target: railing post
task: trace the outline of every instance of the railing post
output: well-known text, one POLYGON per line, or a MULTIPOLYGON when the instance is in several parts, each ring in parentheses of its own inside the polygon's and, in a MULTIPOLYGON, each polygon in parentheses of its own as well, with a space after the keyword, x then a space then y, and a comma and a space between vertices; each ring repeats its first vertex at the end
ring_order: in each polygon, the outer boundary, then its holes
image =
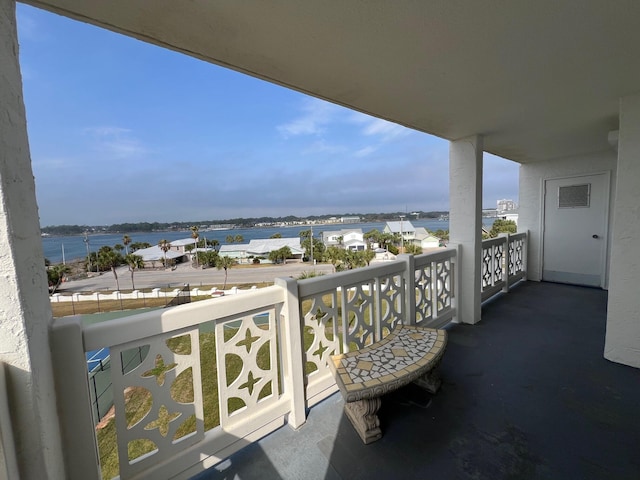
POLYGON ((415 280, 415 256, 408 254, 404 254, 397 257, 405 262, 405 267, 403 275, 404 291, 404 299, 402 307, 405 309, 404 313, 404 319, 403 323, 407 325, 415 325, 416 321, 416 303, 415 280))
POLYGON ((529 230, 525 230, 525 237, 523 241, 522 256, 522 268, 524 275, 524 279, 528 281, 528 254, 529 230))
POLYGON ((374 289, 373 295, 374 301, 374 306, 373 310, 374 316, 374 341, 376 342, 381 340, 382 336, 382 328, 381 324, 382 320, 382 311, 381 290, 382 286, 381 284, 380 277, 375 276, 374 281, 373 285, 374 289))
POLYGON ((50 344, 56 389, 59 418, 63 441, 63 449, 67 474, 70 480, 100 479, 99 459, 92 413, 92 406, 87 373, 87 363, 83 343, 81 318, 78 316, 55 319, 50 331, 50 344))
POLYGON ((274 283, 285 290, 285 298, 282 313, 284 321, 282 348, 285 373, 283 377, 284 393, 290 397, 290 410, 288 421, 292 428, 297 429, 306 422, 306 401, 304 381, 304 367, 303 340, 300 315, 300 306, 297 282, 294 278, 276 278, 274 283))
POLYGON ((460 270, 459 266, 460 254, 460 247, 459 243, 454 245, 456 252, 455 257, 452 258, 452 285, 453 291, 451 303, 455 313, 451 320, 452 323, 460 323, 459 318, 459 313, 460 304, 459 300, 460 290, 460 270))
POLYGON ((510 273, 509 268, 511 263, 510 246, 510 242, 511 242, 509 233, 501 233, 498 237, 505 238, 506 244, 503 248, 504 253, 503 258, 503 275, 504 285, 502 289, 502 293, 508 293, 510 285, 510 273))

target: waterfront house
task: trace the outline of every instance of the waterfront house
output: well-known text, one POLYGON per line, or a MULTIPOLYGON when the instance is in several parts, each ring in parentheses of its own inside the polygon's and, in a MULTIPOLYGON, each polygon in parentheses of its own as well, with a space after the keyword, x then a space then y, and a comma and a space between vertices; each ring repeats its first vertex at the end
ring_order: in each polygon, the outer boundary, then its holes
POLYGON ((286 237, 284 238, 258 239, 252 239, 249 243, 243 244, 236 244, 222 245, 219 251, 219 255, 224 256, 228 256, 235 259, 240 263, 246 263, 251 262, 253 258, 259 258, 261 263, 269 263, 269 254, 284 247, 289 247, 292 254, 292 259, 301 261, 304 253, 299 237, 286 237))
POLYGON ((412 242, 415 238, 416 233, 416 229, 410 221, 387 221, 382 233, 398 234, 397 235, 401 236, 404 242, 412 242))
POLYGON ((325 246, 326 247, 335 246, 339 248, 343 248, 349 250, 365 250, 367 247, 362 229, 340 229, 342 230, 324 231, 322 233, 322 240, 325 246))
MULTIPOLYGON (((401 473, 427 478, 445 464, 451 477, 638 478, 638 369, 640 365, 640 217, 640 63, 638 59, 640 2, 598 0, 538 2, 361 2, 188 2, 132 0, 31 0, 26 3, 260 78, 449 141, 450 247, 439 252, 299 282, 286 278, 265 289, 84 327, 77 319, 52 320, 27 134, 14 0, 0 0, 0 145, 1 292, 0 299, 0 477, 28 479, 99 479, 97 449, 86 380, 85 351, 107 344, 114 353, 143 343, 192 373, 197 388, 193 404, 177 404, 154 377, 137 379, 175 409, 196 419, 196 431, 181 443, 161 434, 151 421, 131 426, 116 412, 122 478, 186 478, 208 469, 286 423, 296 446, 301 434, 309 435, 316 450, 279 447, 269 458, 262 445, 254 448, 263 476, 286 477, 277 469, 311 467, 320 479, 350 469, 363 478, 401 473), (474 357, 462 355, 442 360, 453 381, 444 386, 446 402, 436 396, 413 423, 401 401, 388 411, 396 421, 383 442, 348 457, 354 444, 349 429, 326 432, 339 413, 301 429, 317 403, 336 391, 326 367, 326 353, 342 347, 324 337, 309 348, 300 346, 302 328, 321 338, 326 327, 320 312, 333 319, 337 305, 301 313, 299 301, 319 302, 342 292, 373 283, 392 286, 389 296, 410 290, 400 311, 405 322, 439 326, 453 320, 451 352, 473 352, 490 361, 479 371, 474 357), (277 386, 266 399, 256 399, 267 374, 254 375, 255 362, 239 382, 220 382, 222 426, 203 430, 198 351, 199 322, 212 322, 221 329, 241 318, 247 334, 237 345, 223 345, 217 361, 249 349, 256 338, 273 351, 269 384, 277 386), (520 163, 518 236, 508 239, 481 240, 484 151, 520 163), (152 436, 158 448, 133 464, 127 460, 128 442, 152 436), (430 313, 415 302, 414 288, 438 287, 430 313), (192 354, 176 355, 166 347, 169 337, 190 336, 192 354), (509 294, 510 274, 525 275, 528 283, 509 294), (251 315, 267 310, 269 322, 251 328, 251 315), (526 353, 509 347, 524 339, 539 342, 526 353), (438 282, 416 281, 414 271, 439 275, 438 282), (227 412, 230 396, 245 402, 240 412, 227 412), (520 400, 504 408, 507 390, 520 400), (505 294, 486 305, 482 301, 502 290, 505 294), (483 422, 474 422, 473 411, 486 413, 483 422), (496 332, 480 343, 479 332, 496 332), (301 357, 315 369, 307 375, 301 357), (574 382, 595 382, 589 390, 574 382), (497 394, 478 406, 490 391, 497 394)), ((120 368, 111 368, 122 393, 128 385, 120 368)), ((430 187, 427 169, 401 174, 424 175, 425 190, 430 187)))
POLYGON ((439 238, 436 237, 430 233, 423 227, 416 227, 414 233, 414 237, 412 242, 420 247, 420 248, 425 249, 435 248, 439 247, 441 242, 439 238))

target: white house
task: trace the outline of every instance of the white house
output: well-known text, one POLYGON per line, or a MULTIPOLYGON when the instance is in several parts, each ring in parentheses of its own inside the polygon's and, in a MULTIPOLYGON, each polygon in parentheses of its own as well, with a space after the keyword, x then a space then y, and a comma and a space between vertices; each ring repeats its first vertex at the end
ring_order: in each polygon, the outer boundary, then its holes
POLYGON ((400 221, 387 221, 382 233, 400 234, 405 242, 412 242, 414 239, 416 234, 416 230, 410 221, 406 220, 400 221))
POLYGON ((143 259, 145 266, 149 266, 153 267, 157 266, 163 262, 165 258, 177 262, 182 262, 186 256, 184 252, 178 247, 174 247, 172 241, 172 248, 165 253, 160 247, 156 245, 147 248, 135 250, 134 254, 139 256, 143 259))
POLYGON ((290 249, 294 259, 301 260, 305 252, 301 245, 300 237, 291 237, 289 238, 255 239, 246 244, 236 244, 222 245, 219 251, 219 255, 224 256, 228 256, 235 259, 240 263, 250 262, 253 258, 262 257, 261 262, 268 262, 268 257, 270 253, 286 246, 290 249))
POLYGON ((341 229, 343 230, 328 231, 322 232, 322 241, 326 247, 335 246, 349 250, 365 250, 367 247, 362 229, 341 229))
POLYGON ((436 248, 440 246, 440 239, 436 237, 430 233, 423 227, 416 227, 413 241, 411 242, 419 246, 423 249, 436 248))
MULTIPOLYGON (((377 2, 374 8, 358 8, 351 2, 188 2, 134 0, 102 2, 79 0, 35 0, 26 2, 59 14, 260 78, 449 141, 450 245, 458 246, 456 305, 458 322, 474 324, 482 320, 481 306, 483 165, 485 152, 520 164, 518 229, 527 233, 527 280, 564 282, 609 290, 605 332, 602 336, 602 356, 608 360, 640 369, 640 219, 637 212, 640 200, 640 64, 638 60, 640 1, 558 0, 551 2, 510 2, 487 0, 480 2, 377 2)), ((14 0, 0 0, 0 156, 0 271, 4 280, 0 285, 0 359, 7 378, 0 404, 8 414, 2 416, 2 458, 14 458, 5 477, 31 479, 96 478, 95 436, 72 429, 65 430, 58 418, 65 405, 53 379, 54 373, 75 363, 52 362, 51 312, 28 138, 14 0), (84 455, 64 447, 71 442, 89 447, 84 455), (4 433, 12 426, 14 439, 4 433)), ((425 168, 403 174, 421 175, 426 189, 431 180, 425 168)), ((391 176, 388 188, 402 189, 391 176)), ((186 86, 176 84, 176 96, 186 86)), ((363 170, 370 166, 361 158, 363 170)))

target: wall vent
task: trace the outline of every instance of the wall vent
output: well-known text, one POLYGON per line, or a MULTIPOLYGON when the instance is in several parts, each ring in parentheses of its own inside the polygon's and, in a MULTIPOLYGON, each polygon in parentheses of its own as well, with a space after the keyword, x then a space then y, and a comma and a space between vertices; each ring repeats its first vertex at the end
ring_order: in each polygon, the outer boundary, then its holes
POLYGON ((567 208, 590 207, 590 188, 591 184, 583 184, 577 185, 563 186, 559 187, 558 198, 558 208, 567 208))

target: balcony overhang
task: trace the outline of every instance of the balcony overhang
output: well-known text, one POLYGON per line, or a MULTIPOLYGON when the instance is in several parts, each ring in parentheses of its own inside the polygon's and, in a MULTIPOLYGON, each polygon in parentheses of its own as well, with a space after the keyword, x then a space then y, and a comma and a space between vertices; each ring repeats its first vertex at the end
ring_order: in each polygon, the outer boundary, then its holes
POLYGON ((357 2, 174 2, 170 0, 115 0, 107 2, 88 2, 81 0, 26 0, 30 4, 174 50, 452 141, 476 134, 484 135, 484 150, 522 163, 609 150, 608 132, 618 128, 618 98, 638 91, 640 72, 635 46, 640 44, 640 31, 636 24, 640 14, 640 3, 588 1, 528 2, 385 2, 373 4, 357 2))

